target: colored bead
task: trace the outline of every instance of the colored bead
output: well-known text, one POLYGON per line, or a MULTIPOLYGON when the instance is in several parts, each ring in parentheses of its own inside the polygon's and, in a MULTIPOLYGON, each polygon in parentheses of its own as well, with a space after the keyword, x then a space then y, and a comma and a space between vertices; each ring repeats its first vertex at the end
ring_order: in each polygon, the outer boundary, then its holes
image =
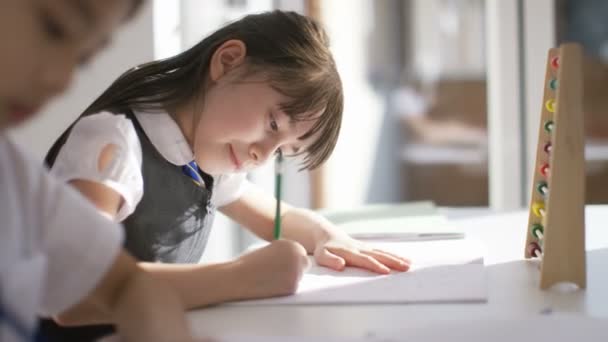
POLYGON ((540 168, 540 172, 543 176, 548 177, 550 172, 550 168, 549 164, 543 164, 540 168))
POLYGON ((552 79, 549 83, 550 90, 551 89, 555 91, 557 89, 558 85, 558 80, 556 79, 552 79))
POLYGON ((536 188, 539 193, 543 196, 545 196, 548 192, 548 186, 546 182, 542 181, 537 184, 537 188, 536 188))
POLYGON ((548 154, 550 154, 552 147, 552 146, 551 142, 548 142, 544 145, 543 150, 548 154))
POLYGON ((555 111, 556 103, 554 99, 550 99, 546 102, 545 106, 546 108, 549 112, 554 113, 555 111))
POLYGON ((544 215, 545 210, 544 203, 540 202, 534 202, 532 206, 532 210, 535 215, 540 218, 542 218, 544 215))
POLYGON ((560 61, 559 63, 559 58, 560 57, 556 56, 551 59, 551 65, 554 69, 558 69, 559 67, 560 61))
POLYGON ((532 235, 538 239, 542 239, 542 238, 544 234, 544 229, 542 225, 540 224, 534 224, 531 229, 532 235))
POLYGON ((531 256, 536 257, 541 257, 542 253, 542 251, 540 247, 537 242, 533 242, 528 245, 528 251, 531 256))
POLYGON ((554 126, 554 122, 552 120, 548 120, 544 125, 544 129, 549 133, 551 133, 554 126))

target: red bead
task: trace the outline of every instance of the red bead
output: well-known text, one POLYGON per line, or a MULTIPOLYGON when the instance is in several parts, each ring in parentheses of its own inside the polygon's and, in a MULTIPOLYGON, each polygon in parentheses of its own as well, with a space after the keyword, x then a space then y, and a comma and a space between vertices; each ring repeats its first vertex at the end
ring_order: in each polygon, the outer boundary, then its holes
POLYGON ((541 248, 540 247, 537 242, 533 242, 528 245, 528 250, 529 254, 533 257, 540 257, 542 252, 541 248))
POLYGON ((547 177, 549 176, 550 168, 549 164, 543 164, 540 168, 540 172, 543 176, 547 177))
POLYGON ((560 68, 559 67, 559 58, 558 56, 551 58, 551 66, 556 69, 560 68))

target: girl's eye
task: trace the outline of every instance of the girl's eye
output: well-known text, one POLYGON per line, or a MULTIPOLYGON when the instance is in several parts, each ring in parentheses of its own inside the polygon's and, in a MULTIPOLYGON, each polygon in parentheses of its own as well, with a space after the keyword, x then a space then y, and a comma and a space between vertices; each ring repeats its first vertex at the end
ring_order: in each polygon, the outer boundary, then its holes
POLYGON ((271 116, 270 123, 270 127, 272 131, 278 131, 278 125, 276 121, 272 115, 271 116))

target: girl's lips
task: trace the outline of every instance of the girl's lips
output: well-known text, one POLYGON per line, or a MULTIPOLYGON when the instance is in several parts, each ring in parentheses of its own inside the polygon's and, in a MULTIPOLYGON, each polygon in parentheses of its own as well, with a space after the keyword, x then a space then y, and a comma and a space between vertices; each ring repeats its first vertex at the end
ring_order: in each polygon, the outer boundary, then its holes
POLYGON ((233 145, 229 145, 231 159, 237 170, 241 168, 241 164, 236 155, 232 146, 233 145))

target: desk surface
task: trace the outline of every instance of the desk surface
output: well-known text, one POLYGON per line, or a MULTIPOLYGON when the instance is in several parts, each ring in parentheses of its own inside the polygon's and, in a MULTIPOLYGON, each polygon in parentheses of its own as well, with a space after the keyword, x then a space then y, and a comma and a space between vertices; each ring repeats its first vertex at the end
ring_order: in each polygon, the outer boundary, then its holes
POLYGON ((588 206, 586 210, 587 289, 583 291, 572 291, 562 287, 543 292, 539 288, 539 271, 537 262, 522 259, 527 221, 527 211, 457 219, 452 220, 455 230, 480 239, 485 243, 487 250, 484 262, 488 285, 488 302, 484 304, 354 305, 236 307, 232 306, 221 306, 193 311, 188 315, 196 333, 218 335, 229 333, 248 333, 260 335, 341 336, 365 336, 371 333, 387 333, 396 330, 397 325, 401 331, 405 325, 414 325, 437 320, 500 318, 516 315, 532 315, 547 311, 573 313, 608 319, 608 219, 608 206, 588 206))

